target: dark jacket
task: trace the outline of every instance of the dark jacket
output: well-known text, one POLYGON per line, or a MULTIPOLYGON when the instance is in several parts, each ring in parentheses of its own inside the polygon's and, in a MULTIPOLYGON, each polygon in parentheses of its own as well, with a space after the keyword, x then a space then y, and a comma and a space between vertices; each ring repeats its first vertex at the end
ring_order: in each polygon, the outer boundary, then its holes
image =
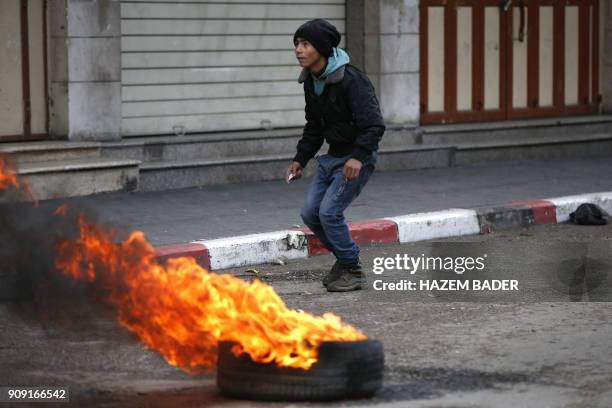
POLYGON ((320 97, 315 95, 312 76, 308 70, 304 69, 297 82, 304 83, 306 123, 303 134, 297 146, 297 153, 294 159, 304 167, 307 163, 318 151, 325 140, 330 145, 329 154, 339 158, 348 155, 362 162, 373 152, 377 151, 379 142, 385 130, 382 116, 373 86, 367 76, 352 65, 348 64, 338 69, 327 77, 324 90, 320 97))

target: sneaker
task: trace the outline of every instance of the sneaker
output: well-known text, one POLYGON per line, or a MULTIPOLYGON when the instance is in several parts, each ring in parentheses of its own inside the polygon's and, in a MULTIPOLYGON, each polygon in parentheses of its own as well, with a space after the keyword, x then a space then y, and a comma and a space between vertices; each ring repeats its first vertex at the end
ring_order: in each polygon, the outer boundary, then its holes
POLYGON ((339 261, 336 261, 329 272, 324 276, 322 282, 324 287, 327 287, 329 283, 339 278, 343 271, 341 269, 341 265, 339 261))
POLYGON ((356 265, 340 265, 341 274, 339 278, 327 284, 327 290, 330 292, 342 292, 365 289, 367 283, 365 275, 363 271, 361 263, 357 263, 356 265))

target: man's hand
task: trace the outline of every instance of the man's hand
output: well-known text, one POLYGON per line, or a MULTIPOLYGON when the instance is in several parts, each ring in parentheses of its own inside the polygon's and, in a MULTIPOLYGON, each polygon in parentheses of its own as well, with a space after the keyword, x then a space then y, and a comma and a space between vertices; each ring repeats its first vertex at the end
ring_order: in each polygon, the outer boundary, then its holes
POLYGON ((284 177, 285 181, 289 182, 289 176, 292 175, 292 180, 298 179, 302 177, 302 168, 299 162, 295 161, 293 161, 287 168, 284 173, 284 177))
POLYGON ((359 160, 352 158, 345 163, 343 170, 343 175, 349 182, 358 178, 359 174, 362 164, 359 160))

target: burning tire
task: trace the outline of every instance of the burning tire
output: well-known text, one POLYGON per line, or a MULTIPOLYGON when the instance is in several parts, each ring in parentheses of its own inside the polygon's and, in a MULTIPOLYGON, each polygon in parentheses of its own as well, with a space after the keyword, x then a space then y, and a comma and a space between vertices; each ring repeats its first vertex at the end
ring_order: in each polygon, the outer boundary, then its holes
POLYGON ((352 342, 324 342, 319 346, 317 362, 308 370, 293 368, 281 368, 272 363, 266 364, 253 362, 247 353, 237 357, 230 351, 234 343, 228 342, 219 342, 219 353, 217 367, 217 386, 223 394, 236 398, 256 400, 325 400, 371 396, 381 387, 383 378, 384 356, 382 343, 376 339, 352 342))

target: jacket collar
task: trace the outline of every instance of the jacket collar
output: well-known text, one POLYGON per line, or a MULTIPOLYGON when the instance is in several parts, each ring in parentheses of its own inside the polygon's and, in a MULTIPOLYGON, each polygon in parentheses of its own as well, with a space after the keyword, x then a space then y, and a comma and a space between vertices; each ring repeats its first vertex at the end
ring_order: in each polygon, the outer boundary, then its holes
MULTIPOLYGON (((325 84, 332 84, 336 83, 341 82, 344 76, 345 70, 346 65, 342 65, 342 66, 333 72, 328 76, 327 76, 325 80, 325 84)), ((301 73, 298 79, 298 83, 302 83, 306 81, 310 75, 310 71, 306 68, 303 68, 301 73)))

